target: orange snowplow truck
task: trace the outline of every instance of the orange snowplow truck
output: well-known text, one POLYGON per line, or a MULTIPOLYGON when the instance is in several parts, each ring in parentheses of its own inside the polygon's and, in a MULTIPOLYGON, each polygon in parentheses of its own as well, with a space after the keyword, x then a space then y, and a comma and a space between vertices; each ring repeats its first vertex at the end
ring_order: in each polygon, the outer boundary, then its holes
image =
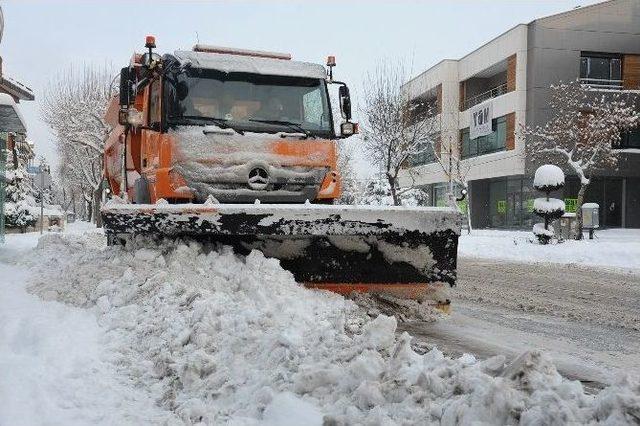
POLYGON ((132 235, 192 238, 231 245, 242 254, 254 249, 276 258, 304 284, 345 293, 353 291, 381 292, 403 297, 428 298, 446 304, 441 289, 454 284, 460 214, 453 209, 353 206, 341 206, 334 204, 341 194, 341 179, 337 164, 337 142, 358 132, 356 124, 351 121, 351 103, 348 85, 333 79, 334 58, 329 56, 326 69, 322 65, 293 61, 289 54, 197 45, 192 49, 161 55, 154 53, 155 38, 148 36, 145 54, 134 54, 129 65, 121 70, 119 97, 114 99, 106 116, 114 128, 105 147, 104 167, 112 198, 101 210, 110 244, 123 242, 132 235), (341 124, 335 126, 329 87, 336 84, 341 124))

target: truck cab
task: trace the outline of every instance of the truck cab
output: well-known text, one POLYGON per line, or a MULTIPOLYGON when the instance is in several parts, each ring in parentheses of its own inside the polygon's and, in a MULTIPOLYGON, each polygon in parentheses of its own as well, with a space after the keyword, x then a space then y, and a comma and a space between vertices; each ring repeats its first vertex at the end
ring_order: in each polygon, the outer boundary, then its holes
MULTIPOLYGON (((120 98, 114 99, 109 115, 114 126, 105 151, 105 173, 113 194, 124 196, 134 203, 147 204, 163 199, 171 203, 204 202, 208 199, 223 203, 252 203, 257 200, 270 203, 331 203, 340 196, 341 183, 337 165, 336 140, 356 132, 355 124, 350 122, 350 103, 347 86, 334 80, 322 65, 295 61, 285 54, 196 45, 192 51, 178 51, 160 57, 152 51, 154 40, 146 54, 133 56, 130 66, 122 69, 120 98), (336 132, 328 87, 332 83, 340 84, 340 109, 343 119, 340 132, 336 132)), ((329 59, 330 71, 336 61, 329 59)))

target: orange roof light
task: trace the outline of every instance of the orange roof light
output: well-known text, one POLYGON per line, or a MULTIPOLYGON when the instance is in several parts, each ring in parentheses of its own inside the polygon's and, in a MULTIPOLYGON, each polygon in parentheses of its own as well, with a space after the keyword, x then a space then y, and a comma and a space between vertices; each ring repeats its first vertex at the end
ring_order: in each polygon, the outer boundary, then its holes
POLYGON ((327 66, 331 67, 336 66, 336 61, 335 56, 332 55, 327 57, 327 66))
POLYGON ((147 35, 145 39, 145 47, 148 48, 155 48, 156 46, 156 41, 155 36, 151 35, 147 35))

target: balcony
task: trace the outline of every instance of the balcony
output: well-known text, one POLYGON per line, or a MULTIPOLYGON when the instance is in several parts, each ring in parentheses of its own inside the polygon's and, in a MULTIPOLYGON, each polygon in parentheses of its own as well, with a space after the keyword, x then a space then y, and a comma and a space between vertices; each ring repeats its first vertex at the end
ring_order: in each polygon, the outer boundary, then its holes
POLYGON ((623 80, 613 79, 586 78, 580 78, 579 80, 582 85, 598 90, 623 90, 623 80))
POLYGON ((473 106, 481 103, 485 101, 502 95, 508 93, 507 86, 506 82, 484 92, 464 100, 463 105, 463 109, 466 110, 473 106))

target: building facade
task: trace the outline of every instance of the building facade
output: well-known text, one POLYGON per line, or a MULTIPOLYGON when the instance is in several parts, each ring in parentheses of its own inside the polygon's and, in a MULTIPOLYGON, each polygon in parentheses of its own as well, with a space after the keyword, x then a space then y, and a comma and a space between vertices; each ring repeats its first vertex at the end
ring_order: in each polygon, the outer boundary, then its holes
MULTIPOLYGON (((550 85, 578 79, 596 90, 640 90, 640 3, 636 0, 612 0, 518 25, 458 60, 444 60, 406 83, 403 88, 409 99, 433 105, 435 114, 431 119, 439 123, 435 149, 462 158, 461 165, 468 173, 470 206, 473 226, 479 228, 530 228, 537 220, 533 213, 533 199, 539 196, 532 187, 533 174, 539 163, 525 150, 525 141, 520 130, 525 126, 543 125, 549 118, 550 85), (476 134, 486 119, 483 133, 476 134)), ((585 201, 600 204, 601 224, 610 227, 640 227, 640 131, 625 136, 620 148, 620 161, 615 170, 603 170, 594 174, 585 201)), ((423 154, 412 159, 410 164, 413 180, 430 194, 434 205, 442 204, 447 190, 446 178, 440 166, 434 163, 433 151, 426 149, 423 154)), ((568 211, 574 211, 579 185, 577 178, 568 171, 563 195, 568 211)))

